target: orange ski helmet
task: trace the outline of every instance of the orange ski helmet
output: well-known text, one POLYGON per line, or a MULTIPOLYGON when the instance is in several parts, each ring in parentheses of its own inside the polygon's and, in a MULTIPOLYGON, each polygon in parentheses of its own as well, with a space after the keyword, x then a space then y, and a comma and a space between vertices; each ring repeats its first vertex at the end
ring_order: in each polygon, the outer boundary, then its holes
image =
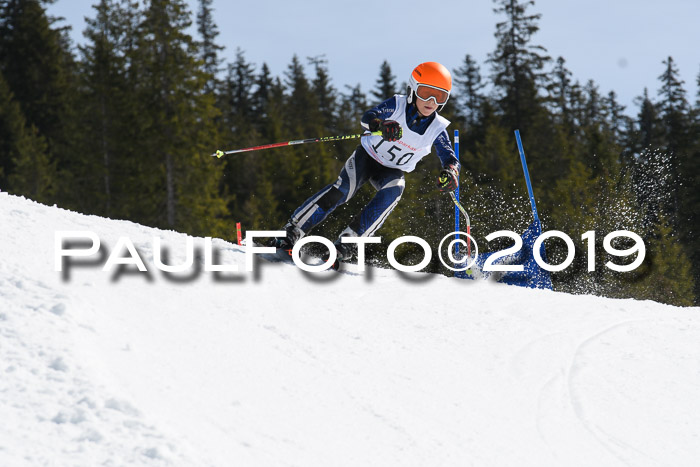
POLYGON ((412 103, 419 99, 426 101, 433 99, 438 106, 438 112, 442 110, 448 99, 452 85, 452 79, 449 70, 441 64, 436 62, 425 62, 417 66, 413 71, 409 79, 408 90, 408 102, 412 103))

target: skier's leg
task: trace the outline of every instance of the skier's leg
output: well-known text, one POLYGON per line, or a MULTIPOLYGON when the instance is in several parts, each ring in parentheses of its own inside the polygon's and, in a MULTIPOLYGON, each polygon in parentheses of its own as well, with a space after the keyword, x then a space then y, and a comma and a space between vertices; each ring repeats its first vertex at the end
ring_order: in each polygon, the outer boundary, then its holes
POLYGON ((368 237, 373 235, 383 224, 400 200, 405 187, 404 173, 397 169, 385 169, 380 176, 372 177, 371 181, 373 185, 378 191, 370 202, 355 219, 351 223, 349 227, 357 236, 361 236, 368 237))
POLYGON ((342 233, 335 243, 339 260, 346 260, 353 256, 355 245, 341 242, 340 237, 347 236, 357 236, 368 237, 373 235, 381 226, 399 202, 405 187, 404 173, 397 169, 383 168, 369 179, 378 191, 370 202, 342 233))
POLYGON ((293 241, 298 240, 326 218, 332 211, 349 200, 368 179, 367 168, 368 156, 360 145, 346 162, 336 182, 328 185, 305 201, 293 214, 288 225, 284 227, 289 231, 289 226, 296 230, 297 237, 293 241))

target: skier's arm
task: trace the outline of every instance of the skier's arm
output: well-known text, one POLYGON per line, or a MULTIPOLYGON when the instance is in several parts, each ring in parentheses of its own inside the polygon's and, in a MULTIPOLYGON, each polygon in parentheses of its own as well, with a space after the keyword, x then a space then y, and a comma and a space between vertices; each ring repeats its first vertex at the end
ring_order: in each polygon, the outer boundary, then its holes
POLYGON ((434 141, 433 145, 436 149, 439 158, 443 167, 439 175, 437 185, 440 191, 450 192, 454 190, 458 187, 459 174, 460 164, 453 150, 446 130, 443 130, 434 141))
POLYGON ((443 168, 454 166, 458 174, 461 166, 458 159, 455 154, 451 145, 447 131, 443 130, 434 141, 433 145, 436 150, 439 159, 443 168))
POLYGON ((377 131, 377 128, 371 129, 371 122, 376 119, 385 120, 394 113, 397 105, 396 97, 392 97, 365 112, 361 120, 361 124, 364 129, 368 131, 377 131))

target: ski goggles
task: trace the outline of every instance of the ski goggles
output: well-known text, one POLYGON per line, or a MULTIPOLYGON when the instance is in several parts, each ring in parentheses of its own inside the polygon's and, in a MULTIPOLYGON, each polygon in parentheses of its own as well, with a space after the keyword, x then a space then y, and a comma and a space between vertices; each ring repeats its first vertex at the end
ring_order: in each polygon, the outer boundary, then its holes
POLYGON ((417 97, 423 101, 428 101, 431 99, 433 99, 437 105, 442 105, 446 103, 449 97, 449 91, 436 87, 428 85, 422 84, 418 84, 416 89, 416 93, 417 97))

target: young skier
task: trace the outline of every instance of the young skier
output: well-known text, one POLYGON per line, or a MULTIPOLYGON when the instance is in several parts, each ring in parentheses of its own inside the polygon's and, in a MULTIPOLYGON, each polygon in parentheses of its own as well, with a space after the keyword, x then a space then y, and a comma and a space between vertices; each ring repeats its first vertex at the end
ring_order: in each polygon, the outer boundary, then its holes
POLYGON ((435 147, 442 166, 437 187, 442 191, 452 191, 457 187, 460 164, 452 149, 446 129, 450 122, 438 114, 447 102, 451 89, 451 73, 438 62, 426 62, 417 66, 411 74, 406 95, 398 94, 365 112, 361 120, 362 127, 370 132, 381 131, 381 135, 369 135, 361 137, 361 142, 346 162, 337 180, 309 198, 295 211, 284 228, 287 236, 275 239, 275 247, 290 250, 295 243, 329 215, 336 208, 350 199, 368 180, 377 191, 373 199, 339 236, 335 243, 338 259, 332 268, 337 269, 339 262, 353 257, 355 245, 340 242, 342 236, 372 236, 381 226, 400 200, 405 186, 404 173, 413 171, 418 161, 431 152, 431 147, 435 147))

